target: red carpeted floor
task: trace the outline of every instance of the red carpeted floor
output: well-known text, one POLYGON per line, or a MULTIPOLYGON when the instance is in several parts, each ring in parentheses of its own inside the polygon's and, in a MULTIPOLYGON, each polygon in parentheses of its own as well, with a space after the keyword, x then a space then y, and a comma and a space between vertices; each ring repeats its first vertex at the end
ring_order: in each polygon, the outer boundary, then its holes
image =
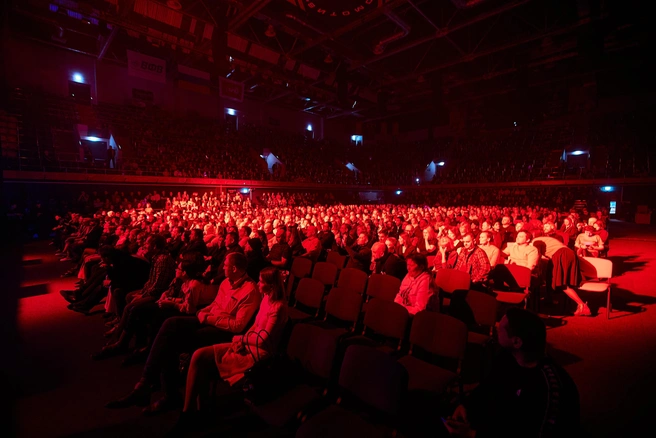
MULTIPOLYGON (((58 276, 70 267, 69 262, 58 262, 45 242, 27 244, 24 249, 23 272, 18 312, 20 354, 19 385, 21 392, 16 408, 19 437, 101 436, 161 436, 175 422, 175 413, 154 418, 143 418, 139 408, 112 411, 103 407, 105 402, 127 393, 138 379, 142 366, 120 368, 121 357, 99 362, 90 361, 89 354, 103 346, 104 320, 98 315, 86 316, 67 310, 59 289, 73 289, 74 278, 62 279, 58 276)), ((591 318, 549 316, 554 310, 548 307, 542 309, 549 328, 548 337, 551 353, 571 374, 578 386, 581 396, 583 426, 587 436, 650 436, 651 416, 654 411, 656 394, 656 287, 656 228, 616 222, 611 224, 611 249, 609 257, 614 263, 613 296, 614 311, 610 320, 606 320, 605 295, 582 295, 599 314, 591 318)), ((238 428, 225 428, 222 435, 236 437, 238 428)))

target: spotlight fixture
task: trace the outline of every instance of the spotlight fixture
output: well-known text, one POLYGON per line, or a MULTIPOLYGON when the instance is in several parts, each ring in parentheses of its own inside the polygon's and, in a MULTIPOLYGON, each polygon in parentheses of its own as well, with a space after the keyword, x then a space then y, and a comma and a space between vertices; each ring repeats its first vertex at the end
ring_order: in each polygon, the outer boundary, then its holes
POLYGON ((380 44, 377 44, 373 49, 373 53, 377 55, 379 55, 383 53, 384 51, 384 46, 380 44))
POLYGON ((329 64, 330 64, 334 61, 333 60, 330 54, 327 54, 325 58, 324 59, 324 63, 329 64))
POLYGON ((267 37, 272 38, 276 36, 276 32, 274 27, 272 26, 274 25, 268 25, 267 30, 266 28, 265 34, 267 37))

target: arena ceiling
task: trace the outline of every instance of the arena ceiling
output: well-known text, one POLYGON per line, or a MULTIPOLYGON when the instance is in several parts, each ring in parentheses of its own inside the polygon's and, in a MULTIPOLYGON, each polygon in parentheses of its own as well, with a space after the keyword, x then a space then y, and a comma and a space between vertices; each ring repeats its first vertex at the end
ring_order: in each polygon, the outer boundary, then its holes
POLYGON ((648 24, 641 21, 644 16, 621 1, 584 0, 572 1, 534 0, 122 0, 11 0, 10 23, 13 34, 73 50, 108 61, 125 63, 127 48, 194 68, 222 75, 243 83, 248 98, 327 117, 370 121, 425 112, 433 114, 451 105, 488 96, 496 96, 542 84, 566 83, 568 87, 597 80, 598 73, 627 67, 639 69, 645 62, 642 47, 651 40, 648 24))

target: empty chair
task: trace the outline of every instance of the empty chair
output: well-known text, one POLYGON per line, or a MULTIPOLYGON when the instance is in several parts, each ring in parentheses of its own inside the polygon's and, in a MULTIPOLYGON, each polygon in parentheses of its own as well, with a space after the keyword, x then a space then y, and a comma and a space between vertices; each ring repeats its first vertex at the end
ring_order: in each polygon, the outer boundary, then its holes
POLYGON ((470 278, 469 273, 453 269, 439 269, 435 275, 434 284, 438 289, 440 308, 441 310, 443 307, 443 300, 445 295, 450 295, 456 290, 469 290, 470 286, 470 278))
POLYGON ((298 414, 309 405, 320 400, 322 395, 336 376, 334 371, 340 365, 334 363, 340 338, 343 334, 343 330, 329 330, 310 324, 299 323, 294 326, 291 336, 287 345, 287 356, 293 361, 300 365, 301 371, 298 383, 271 402, 251 406, 252 411, 270 425, 281 427, 296 419, 298 414))
POLYGON ((330 317, 350 324, 351 328, 354 329, 359 317, 362 304, 362 295, 347 289, 343 289, 339 287, 335 287, 330 292, 326 301, 324 322, 330 317))
POLYGON ((471 312, 476 325, 475 329, 480 329, 480 333, 476 331, 469 331, 468 336, 468 342, 476 344, 484 344, 490 341, 494 334, 494 329, 496 324, 498 307, 498 302, 495 297, 482 292, 470 290, 467 293, 465 300, 471 312), (487 333, 483 334, 484 329, 487 333))
POLYGON ((590 257, 579 258, 580 271, 584 279, 577 289, 588 292, 607 292, 607 319, 610 319, 610 315, 612 310, 611 297, 611 282, 613 266, 612 261, 605 259, 590 257))
POLYGON ((326 261, 326 263, 330 263, 335 265, 338 269, 339 270, 343 269, 346 263, 347 257, 346 255, 342 255, 337 251, 328 251, 326 261))
POLYGON ((347 342, 352 343, 364 343, 372 345, 379 343, 377 341, 382 339, 385 350, 400 350, 403 344, 410 316, 406 308, 399 304, 375 298, 368 302, 364 318, 364 327, 361 336, 348 338, 347 342), (389 341, 393 341, 395 345, 395 349, 388 349, 385 344, 389 341))
POLYGON ((312 278, 321 282, 328 289, 332 287, 335 283, 337 276, 337 267, 333 264, 325 262, 317 262, 314 267, 312 274, 312 278))
MULTIPOLYGON (((469 318, 462 321, 467 323, 469 328, 467 339, 468 344, 467 357, 465 361, 465 366, 468 370, 464 373, 478 373, 479 378, 483 376, 486 368, 493 362, 494 354, 494 346, 493 342, 495 325, 496 325, 499 304, 495 297, 489 294, 474 290, 466 291, 466 296, 464 297, 465 311, 470 313, 469 318)), ((453 298, 452 305, 452 309, 455 305, 456 297, 453 298)), ((453 312, 451 316, 456 316, 453 312)))
POLYGON ((367 301, 371 298, 378 298, 387 301, 391 301, 393 302, 400 289, 401 280, 391 275, 377 274, 372 274, 369 279, 366 291, 367 301))
POLYGON ((347 289, 360 294, 364 293, 367 282, 367 274, 363 271, 353 268, 344 268, 340 273, 338 280, 337 286, 343 289, 347 289))
POLYGON ((387 354, 366 346, 352 345, 347 348, 338 379, 340 396, 337 400, 338 404, 332 405, 313 416, 299 427, 296 436, 301 438, 306 437, 372 437, 395 436, 396 425, 404 404, 408 383, 408 375, 404 367, 387 354), (366 419, 359 415, 360 410, 369 414, 366 419))
POLYGON ((287 288, 286 292, 288 297, 292 297, 293 288, 298 282, 301 278, 309 277, 312 271, 312 263, 309 259, 301 257, 296 257, 293 261, 287 281, 287 288))
POLYGON ((461 368, 466 348, 468 331, 466 325, 461 321, 450 316, 435 312, 421 311, 414 316, 410 335, 410 353, 398 360, 405 367, 409 375, 408 389, 413 390, 443 393, 453 381, 457 381, 460 387, 460 394, 462 394, 462 383, 460 377, 461 368), (454 369, 446 369, 416 357, 416 349, 420 349, 426 353, 455 361, 454 369))
POLYGON ((296 290, 294 307, 289 308, 289 316, 292 321, 297 321, 314 317, 318 317, 323 303, 324 289, 324 285, 318 280, 310 278, 302 278, 296 290), (302 306, 303 310, 299 310, 298 305, 302 306), (307 310, 314 313, 305 312, 304 310, 307 310))

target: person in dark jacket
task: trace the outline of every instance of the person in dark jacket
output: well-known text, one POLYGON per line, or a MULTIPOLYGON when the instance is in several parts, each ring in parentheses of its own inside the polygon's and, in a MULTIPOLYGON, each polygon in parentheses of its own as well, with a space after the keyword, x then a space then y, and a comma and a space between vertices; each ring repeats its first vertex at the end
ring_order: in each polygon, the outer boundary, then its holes
POLYGON ((187 245, 184 246, 180 252, 180 256, 189 253, 198 253, 202 255, 207 255, 207 248, 206 244, 203 239, 203 229, 193 229, 191 231, 190 240, 187 245))
POLYGON ((125 294, 143 287, 148 279, 149 271, 149 263, 143 259, 131 255, 110 246, 102 246, 99 251, 104 269, 98 271, 77 295, 77 300, 68 306, 72 310, 86 314, 105 297, 110 286, 116 291, 121 291, 125 294))
POLYGON ((373 244, 371 251, 372 260, 371 271, 372 273, 381 274, 381 273, 393 276, 399 278, 399 280, 403 280, 407 273, 406 263, 399 258, 396 254, 391 254, 385 244, 381 242, 377 242, 373 244))
POLYGON ((579 394, 575 384, 566 371, 546 356, 546 326, 539 316, 519 308, 510 308, 499 324, 498 341, 503 350, 496 360, 489 374, 444 423, 451 436, 502 437, 573 437, 580 436, 579 424, 580 416, 579 394))
POLYGON ((257 238, 252 238, 247 241, 244 248, 244 252, 247 258, 248 262, 247 272, 250 278, 254 280, 259 278, 260 271, 265 268, 268 264, 263 254, 262 249, 263 246, 261 240, 257 238))

